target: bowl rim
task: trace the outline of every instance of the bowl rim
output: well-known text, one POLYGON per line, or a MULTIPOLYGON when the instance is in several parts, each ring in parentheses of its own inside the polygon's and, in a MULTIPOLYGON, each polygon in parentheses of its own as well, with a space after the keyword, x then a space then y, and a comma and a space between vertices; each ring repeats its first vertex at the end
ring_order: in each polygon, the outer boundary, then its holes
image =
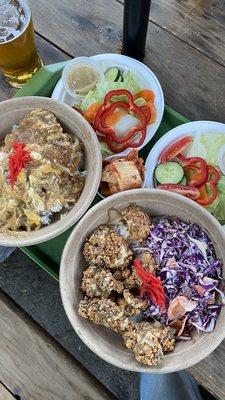
MULTIPOLYGON (((102 352, 96 350, 96 346, 94 341, 90 343, 82 333, 80 320, 81 318, 71 305, 66 294, 66 261, 70 252, 71 252, 74 237, 78 234, 80 226, 90 219, 89 218, 95 214, 96 210, 98 210, 104 201, 104 205, 111 202, 112 198, 115 199, 131 194, 131 193, 138 196, 140 193, 140 189, 127 190, 129 191, 120 192, 105 199, 98 203, 90 209, 76 226, 70 235, 65 245, 61 259, 59 275, 60 294, 65 312, 75 332, 86 346, 95 354, 109 363, 119 368, 135 372, 144 372, 160 374, 161 373, 170 373, 182 370, 190 367, 201 361, 217 348, 225 337, 225 331, 221 330, 214 338, 214 340, 199 353, 194 354, 193 358, 183 362, 184 366, 181 366, 182 361, 174 366, 169 365, 169 366, 160 367, 160 365, 152 367, 141 364, 137 366, 128 365, 125 367, 122 361, 112 356, 107 359, 100 353, 102 352)), ((151 195, 154 191, 154 195, 161 194, 172 200, 179 200, 180 204, 187 205, 192 208, 193 206, 214 225, 220 235, 225 239, 225 234, 223 228, 215 218, 206 210, 200 205, 193 203, 193 201, 178 194, 157 189, 141 189, 143 194, 147 194, 151 195)), ((204 339, 203 335, 200 341, 204 339)), ((214 332, 210 333, 213 335, 214 332)))
MULTIPOLYGON (((69 212, 60 220, 45 227, 41 227, 39 230, 28 233, 24 232, 21 236, 19 231, 11 234, 0 233, 0 245, 10 247, 28 246, 42 243, 54 238, 67 230, 81 218, 88 208, 96 195, 99 186, 101 175, 102 157, 99 142, 93 129, 80 113, 63 103, 54 99, 41 96, 26 96, 7 100, 0 103, 0 115, 13 112, 11 108, 14 104, 14 109, 19 109, 25 103, 25 107, 34 109, 40 107, 45 108, 44 102, 47 108, 56 115, 57 120, 60 120, 61 116, 57 116, 57 110, 52 111, 50 107, 59 107, 62 113, 70 114, 72 119, 75 114, 75 118, 80 120, 81 124, 86 127, 86 129, 90 136, 90 141, 95 158, 94 179, 87 196, 83 200, 78 209, 75 215, 71 215, 70 211, 75 207, 77 203, 73 206, 69 212), (34 236, 33 233, 37 233, 37 235, 34 236), (30 100, 32 104, 30 107, 30 100), (40 237, 39 237, 38 233, 40 233, 40 237)), ((68 119, 67 115, 65 119, 68 119)), ((84 146, 85 148, 85 144, 83 140, 84 146)))

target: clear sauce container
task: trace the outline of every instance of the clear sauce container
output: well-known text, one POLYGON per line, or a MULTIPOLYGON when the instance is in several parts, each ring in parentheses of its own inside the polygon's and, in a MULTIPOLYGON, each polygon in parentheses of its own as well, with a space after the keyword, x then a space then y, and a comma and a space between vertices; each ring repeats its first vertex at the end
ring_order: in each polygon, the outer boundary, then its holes
POLYGON ((63 71, 62 78, 63 84, 65 89, 70 96, 73 97, 76 103, 80 103, 88 93, 90 91, 95 89, 98 82, 104 79, 104 73, 96 62, 91 59, 87 57, 77 57, 67 63, 63 71))

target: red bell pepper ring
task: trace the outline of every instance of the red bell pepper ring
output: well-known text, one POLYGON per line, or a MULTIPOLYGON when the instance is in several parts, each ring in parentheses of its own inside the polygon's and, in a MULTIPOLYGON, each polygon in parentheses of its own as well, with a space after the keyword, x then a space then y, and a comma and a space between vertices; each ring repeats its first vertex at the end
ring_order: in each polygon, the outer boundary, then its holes
POLYGON ((208 165, 208 175, 209 175, 208 179, 208 183, 216 185, 220 178, 220 174, 218 170, 214 167, 210 165, 208 165))
POLYGON ((200 197, 197 200, 198 204, 205 206, 210 205, 217 197, 217 190, 215 185, 213 184, 208 184, 206 183, 199 188, 200 193, 200 197), (210 194, 207 189, 207 185, 209 186, 210 194))
POLYGON ((201 166, 207 168, 208 166, 207 162, 202 158, 200 157, 186 157, 182 154, 180 153, 176 155, 176 158, 178 158, 182 166, 184 167, 188 165, 196 164, 200 163, 201 166))
MULTIPOLYGON (((146 127, 151 117, 151 113, 149 107, 142 106, 140 107, 135 104, 133 96, 130 92, 124 89, 118 89, 110 92, 106 95, 104 101, 102 105, 99 109, 96 115, 94 123, 94 127, 98 132, 103 133, 106 137, 107 142, 109 147, 111 143, 127 143, 125 148, 130 147, 137 147, 144 142, 146 135, 146 127), (118 137, 114 127, 107 124, 105 119, 114 112, 118 108, 124 108, 128 110, 131 114, 137 116, 140 120, 140 124, 133 126, 126 136, 122 137, 118 137), (121 101, 111 102, 113 97, 122 95, 126 96, 128 101, 121 101), (130 139, 134 138, 135 134, 140 132, 141 139, 137 143, 133 142, 130 143, 130 139), (110 136, 110 139, 107 137, 110 136)), ((113 148, 115 146, 112 144, 113 148)))
POLYGON ((115 153, 117 153, 121 152, 125 150, 129 147, 134 148, 136 148, 142 145, 145 139, 146 135, 146 129, 138 133, 139 137, 140 136, 137 140, 129 141, 129 142, 127 141, 119 144, 113 141, 110 135, 106 135, 106 140, 107 144, 111 150, 115 153))
POLYGON ((136 273, 141 281, 140 294, 141 297, 145 296, 145 295, 151 299, 155 304, 155 305, 160 307, 162 310, 165 309, 166 298, 165 297, 164 289, 160 280, 161 279, 157 277, 150 272, 145 270, 144 269, 142 265, 140 260, 136 259, 135 259, 133 263, 135 268, 136 273))
POLYGON ((104 106, 104 109, 109 108, 112 103, 112 98, 114 97, 123 96, 127 97, 128 103, 133 105, 136 106, 134 102, 134 98, 132 94, 132 93, 125 89, 116 89, 109 92, 105 95, 104 101, 102 106, 104 106))
POLYGON ((208 168, 208 179, 206 183, 202 185, 199 189, 200 193, 200 197, 196 200, 200 205, 205 206, 210 205, 217 197, 218 193, 216 185, 220 178, 220 175, 218 170, 214 167, 209 165, 208 168))
POLYGON ((147 106, 140 106, 139 109, 140 107, 142 111, 146 118, 146 125, 148 125, 151 119, 151 112, 149 107, 147 106))
POLYGON ((169 191, 182 195, 191 199, 194 200, 198 199, 200 197, 200 193, 198 188, 191 186, 187 185, 173 184, 162 184, 157 186, 157 189, 165 190, 169 191))
POLYGON ((188 181, 188 185, 196 187, 200 186, 206 182, 208 178, 208 166, 206 162, 203 158, 199 157, 185 157, 183 154, 179 153, 176 157, 180 162, 184 169, 185 175, 188 181))
POLYGON ((116 143, 112 141, 110 136, 108 134, 106 137, 106 142, 108 146, 112 151, 112 152, 117 153, 119 153, 125 150, 129 147, 130 147, 130 143, 129 142, 125 142, 121 144, 116 143))
POLYGON ((187 148, 193 140, 193 137, 189 136, 186 136, 176 141, 167 147, 162 153, 160 157, 160 161, 161 163, 165 163, 169 161, 174 159, 176 156, 187 148))
POLYGON ((131 129, 127 134, 126 136, 122 137, 118 137, 116 134, 115 128, 112 126, 107 125, 106 120, 106 118, 110 115, 118 108, 124 108, 128 110, 129 111, 131 111, 130 105, 127 103, 120 101, 111 104, 107 109, 103 111, 98 119, 99 123, 98 128, 98 130, 106 135, 110 135, 110 136, 112 140, 113 141, 117 143, 123 143, 128 141, 135 136, 136 133, 145 130, 145 135, 146 133, 146 128, 147 122, 146 113, 144 113, 141 107, 137 107, 138 111, 137 109, 134 114, 140 116, 141 124, 135 126, 131 128, 131 129))
POLYGON ((207 181, 208 177, 208 172, 207 163, 206 166, 202 164, 201 166, 198 165, 193 163, 193 164, 186 165, 184 168, 185 175, 187 179, 188 185, 196 187, 198 187, 205 183, 207 181))

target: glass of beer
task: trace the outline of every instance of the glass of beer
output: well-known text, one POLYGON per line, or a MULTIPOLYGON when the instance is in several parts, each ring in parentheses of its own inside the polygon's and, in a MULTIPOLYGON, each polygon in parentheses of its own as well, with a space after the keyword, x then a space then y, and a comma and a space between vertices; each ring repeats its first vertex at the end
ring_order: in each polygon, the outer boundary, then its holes
POLYGON ((0 69, 7 80, 12 86, 20 87, 30 79, 35 72, 42 66, 42 62, 37 53, 34 40, 34 31, 31 13, 27 0, 0 0, 0 69))

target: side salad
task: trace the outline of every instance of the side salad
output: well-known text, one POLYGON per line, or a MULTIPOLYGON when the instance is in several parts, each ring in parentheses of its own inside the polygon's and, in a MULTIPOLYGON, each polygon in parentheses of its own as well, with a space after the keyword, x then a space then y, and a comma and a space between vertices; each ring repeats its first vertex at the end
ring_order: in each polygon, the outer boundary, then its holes
POLYGON ((122 71, 117 66, 113 66, 105 71, 104 78, 97 83, 95 89, 89 91, 80 104, 74 106, 94 128, 99 138, 101 144, 103 155, 106 156, 115 153, 119 153, 129 148, 136 148, 142 145, 146 137, 148 124, 153 124, 156 120, 156 109, 154 103, 155 95, 152 90, 143 88, 137 76, 132 70, 122 71))
POLYGON ((159 158, 159 162, 155 170, 154 176, 155 182, 155 187, 160 189, 172 191, 190 198, 206 208, 210 212, 223 224, 225 223, 225 177, 222 173, 218 165, 218 141, 221 144, 225 143, 225 135, 221 134, 215 134, 211 135, 204 135, 195 137, 187 136, 181 138, 170 145, 163 151, 159 158))

